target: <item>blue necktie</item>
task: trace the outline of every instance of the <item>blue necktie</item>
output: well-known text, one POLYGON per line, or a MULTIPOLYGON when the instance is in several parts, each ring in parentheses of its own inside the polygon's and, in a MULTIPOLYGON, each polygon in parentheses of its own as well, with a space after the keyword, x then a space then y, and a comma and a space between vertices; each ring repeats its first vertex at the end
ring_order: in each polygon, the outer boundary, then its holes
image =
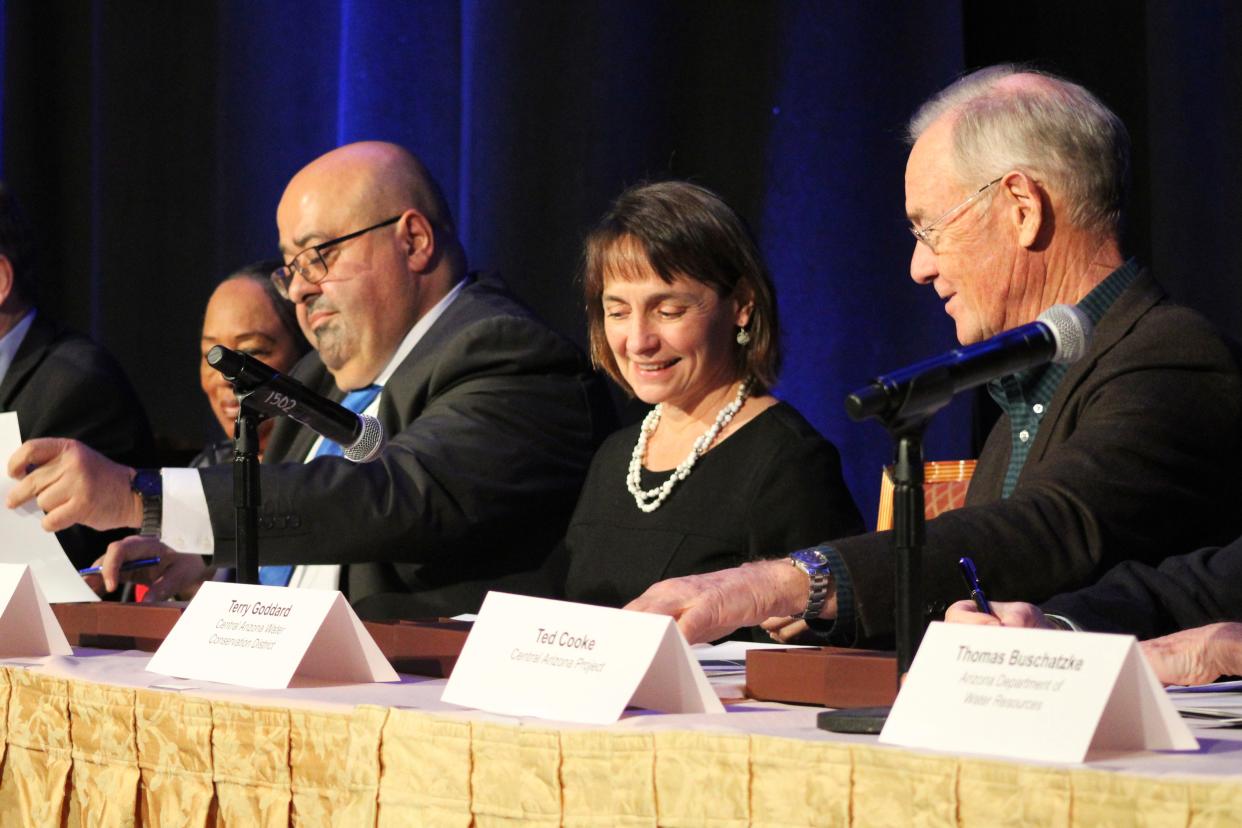
MULTIPOLYGON (((360 414, 371 404, 381 391, 381 386, 373 384, 348 393, 340 403, 343 407, 360 414)), ((259 582, 264 585, 287 586, 291 577, 293 569, 293 565, 260 566, 259 582)), ((321 442, 315 457, 334 456, 343 457, 343 449, 341 445, 325 438, 321 442)))

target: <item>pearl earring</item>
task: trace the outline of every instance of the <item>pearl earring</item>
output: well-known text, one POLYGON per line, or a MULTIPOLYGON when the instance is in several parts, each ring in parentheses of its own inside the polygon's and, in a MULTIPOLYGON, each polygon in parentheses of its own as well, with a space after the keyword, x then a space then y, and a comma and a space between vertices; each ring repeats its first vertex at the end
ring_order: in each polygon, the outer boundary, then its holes
POLYGON ((747 346, 751 341, 751 336, 745 328, 739 326, 736 336, 736 341, 739 346, 747 346))

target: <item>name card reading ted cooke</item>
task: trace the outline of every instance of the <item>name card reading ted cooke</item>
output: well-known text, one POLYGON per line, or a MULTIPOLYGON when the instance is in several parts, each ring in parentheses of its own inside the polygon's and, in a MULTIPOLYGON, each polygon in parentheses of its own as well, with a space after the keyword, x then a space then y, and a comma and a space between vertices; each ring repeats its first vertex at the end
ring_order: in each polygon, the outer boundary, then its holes
POLYGON ((936 623, 929 627, 880 736, 881 742, 903 746, 976 753, 1039 761, 1082 762, 1090 751, 1153 750, 1195 750, 1199 745, 1167 697, 1132 636, 936 623))
POLYGON ((164 675, 264 689, 286 688, 294 676, 348 683, 396 681, 400 679, 339 591, 211 582, 205 582, 150 661, 146 670, 164 675))
POLYGON ((488 593, 441 697, 444 702, 500 714, 596 724, 617 722, 628 703, 644 708, 686 713, 725 711, 672 617, 496 592, 488 593))
POLYGON ((49 655, 72 655, 72 650, 64 633, 29 566, 22 564, 0 564, 0 658, 44 656, 49 655))

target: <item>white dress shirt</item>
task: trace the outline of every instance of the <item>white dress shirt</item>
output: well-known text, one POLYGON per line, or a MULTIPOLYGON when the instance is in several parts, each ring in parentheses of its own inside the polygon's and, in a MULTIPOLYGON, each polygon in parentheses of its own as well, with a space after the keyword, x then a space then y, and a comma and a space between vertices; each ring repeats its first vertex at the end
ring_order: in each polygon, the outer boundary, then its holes
POLYGON ((35 310, 31 309, 10 331, 0 338, 0 383, 2 383, 12 363, 34 320, 35 310))

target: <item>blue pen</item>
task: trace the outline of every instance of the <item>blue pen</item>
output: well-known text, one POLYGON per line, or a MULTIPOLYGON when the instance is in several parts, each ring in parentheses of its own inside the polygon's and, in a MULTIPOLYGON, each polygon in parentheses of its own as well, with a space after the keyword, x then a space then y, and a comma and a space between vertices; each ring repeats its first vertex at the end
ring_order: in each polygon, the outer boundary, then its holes
MULTIPOLYGON (((160 557, 151 557, 132 560, 122 564, 121 571, 130 571, 157 565, 160 561, 160 557)), ((87 568, 78 570, 79 575, 95 575, 101 573, 101 568, 97 566, 93 566, 87 568)))
POLYGON ((995 616, 984 592, 979 582, 976 568, 971 558, 967 557, 961 557, 958 562, 959 568, 970 591, 970 595, 980 612, 995 616))

